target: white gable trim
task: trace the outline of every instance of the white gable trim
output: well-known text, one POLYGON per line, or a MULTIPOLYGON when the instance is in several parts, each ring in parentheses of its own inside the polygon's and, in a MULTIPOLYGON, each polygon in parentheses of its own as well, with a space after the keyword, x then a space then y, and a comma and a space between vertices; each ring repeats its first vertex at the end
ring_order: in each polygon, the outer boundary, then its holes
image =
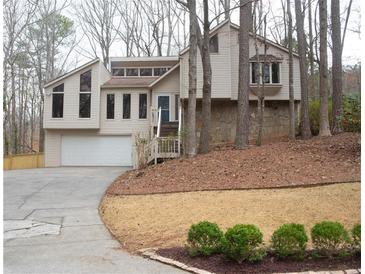
POLYGON ((160 77, 158 78, 153 82, 149 85, 150 88, 157 84, 159 82, 170 74, 177 68, 180 66, 180 63, 177 63, 177 64, 173 66, 173 67, 160 77))

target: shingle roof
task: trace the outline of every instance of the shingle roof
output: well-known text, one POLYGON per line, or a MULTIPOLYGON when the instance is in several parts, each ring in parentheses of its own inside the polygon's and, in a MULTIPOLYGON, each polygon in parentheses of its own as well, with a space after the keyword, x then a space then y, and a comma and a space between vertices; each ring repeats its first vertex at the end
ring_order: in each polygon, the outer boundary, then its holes
POLYGON ((109 88, 130 87, 147 87, 159 77, 112 77, 111 79, 106 82, 102 85, 102 88, 109 88))

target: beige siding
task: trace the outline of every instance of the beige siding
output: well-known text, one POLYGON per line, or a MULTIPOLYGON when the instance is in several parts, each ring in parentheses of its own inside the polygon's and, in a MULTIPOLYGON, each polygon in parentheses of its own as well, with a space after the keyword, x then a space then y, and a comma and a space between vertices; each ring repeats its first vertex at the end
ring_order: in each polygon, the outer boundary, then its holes
POLYGON ((110 78, 109 74, 100 61, 94 64, 50 86, 45 89, 44 116, 44 128, 48 129, 65 128, 73 129, 74 128, 89 128, 95 129, 99 128, 100 85, 110 78), (92 69, 92 79, 91 102, 91 118, 79 118, 79 98, 80 74, 92 69), (52 118, 52 96, 51 94, 54 87, 64 82, 64 101, 63 118, 52 118))
POLYGON ((52 130, 46 130, 45 133, 45 167, 56 167, 61 165, 61 136, 60 132, 52 130))
POLYGON ((179 95, 180 81, 180 70, 181 69, 177 68, 170 74, 163 79, 157 84, 153 87, 152 92, 152 108, 156 110, 158 106, 157 99, 159 95, 166 95, 170 97, 170 119, 171 121, 175 120, 175 109, 179 106, 176 106, 175 99, 175 95, 179 95))
MULTIPOLYGON (((230 50, 230 27, 228 23, 218 30, 218 37, 219 53, 211 53, 212 81, 212 98, 227 98, 231 93, 231 85, 229 84, 231 81, 230 50)), ((189 55, 187 51, 180 57, 182 58, 180 63, 181 65, 181 98, 188 98, 188 59, 189 55)), ((197 63, 197 98, 202 98, 202 86, 203 82, 202 71, 202 64, 200 54, 198 50, 197 63)))
MULTIPOLYGON (((271 54, 278 57, 282 58, 281 68, 280 72, 280 76, 282 87, 271 93, 265 96, 265 100, 289 100, 289 81, 288 76, 289 72, 288 57, 288 53, 280 49, 269 44, 267 50, 267 54, 271 54)), ((238 32, 235 28, 231 28, 231 52, 232 80, 232 84, 231 88, 232 90, 231 99, 237 100, 238 82, 238 56, 239 52, 238 37, 238 32)), ((299 63, 299 59, 295 56, 293 65, 294 69, 293 73, 294 77, 294 96, 296 100, 300 100, 300 82, 299 63)), ((255 56, 255 48, 254 39, 250 38, 250 58, 255 56)), ((264 49, 263 44, 259 43, 259 54, 264 54, 264 49)), ((250 95, 250 99, 256 99, 256 96, 251 93, 250 95)))
POLYGON ((118 135, 139 133, 146 134, 149 132, 149 128, 150 122, 149 123, 150 113, 150 93, 148 89, 138 89, 132 88, 128 89, 124 89, 106 89, 101 91, 100 110, 100 134, 118 134, 118 135), (115 94, 115 115, 114 119, 106 119, 106 100, 107 94, 115 94), (139 93, 146 93, 148 102, 147 119, 139 119, 139 93), (123 114, 122 109, 123 95, 124 93, 131 94, 131 119, 123 119, 122 114, 123 114))

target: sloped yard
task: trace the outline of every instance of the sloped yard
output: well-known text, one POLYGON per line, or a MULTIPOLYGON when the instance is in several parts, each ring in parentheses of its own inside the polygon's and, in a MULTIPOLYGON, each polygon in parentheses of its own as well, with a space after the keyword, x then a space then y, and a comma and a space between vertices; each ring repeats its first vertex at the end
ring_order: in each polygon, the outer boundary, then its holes
POLYGON ((136 194, 165 193, 204 190, 264 188, 311 185, 338 182, 351 182, 360 180, 360 134, 344 133, 336 136, 323 138, 317 137, 305 141, 301 140, 294 142, 276 142, 259 147, 253 146, 248 149, 239 151, 234 149, 230 146, 216 148, 213 152, 205 155, 199 155, 193 159, 184 158, 172 160, 156 166, 150 166, 146 169, 130 171, 120 176, 107 190, 107 194, 113 195, 136 194))

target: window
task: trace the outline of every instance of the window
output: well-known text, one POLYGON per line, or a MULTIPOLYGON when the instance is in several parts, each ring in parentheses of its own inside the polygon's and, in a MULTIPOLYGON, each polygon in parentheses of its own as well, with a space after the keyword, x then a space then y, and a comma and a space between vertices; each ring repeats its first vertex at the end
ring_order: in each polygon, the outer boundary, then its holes
POLYGON ((113 94, 107 94, 107 119, 114 119, 114 115, 115 101, 115 95, 113 94))
POLYGON ((89 93, 80 93, 79 108, 79 117, 82 118, 90 118, 91 99, 91 94, 89 93))
POLYGON ((124 73, 124 68, 116 68, 112 69, 112 75, 115 76, 122 76, 126 75, 124 73))
POLYGON ((86 72, 81 74, 80 77, 80 92, 91 92, 91 70, 90 70, 86 72))
POLYGON ((271 64, 272 72, 272 83, 280 83, 280 72, 279 63, 273 63, 271 64))
POLYGON ((80 75, 80 87, 79 106, 79 118, 90 118, 91 110, 91 70, 88 71, 80 75))
POLYGON ((218 41, 218 35, 214 35, 214 36, 210 38, 209 43, 209 51, 212 53, 218 53, 219 48, 218 41))
POLYGON ((147 94, 139 94, 139 119, 146 119, 147 117, 147 94))
POLYGON ((57 87, 53 88, 52 99, 52 118, 63 118, 63 113, 64 95, 64 84, 60 84, 62 85, 56 86, 57 87))
POLYGON ((175 120, 179 120, 179 95, 177 94, 175 94, 175 120))
POLYGON ((160 76, 167 72, 168 69, 166 68, 154 68, 154 76, 160 76))
POLYGON ((130 119, 130 114, 131 98, 131 94, 123 94, 123 119, 130 119))
POLYGON ((265 84, 279 84, 280 82, 280 64, 276 62, 272 63, 260 63, 254 62, 252 63, 251 64, 251 83, 256 85, 257 81, 258 80, 260 84, 264 81, 265 84), (257 79, 256 74, 256 69, 259 65, 262 71, 262 79, 257 79))
POLYGON ((138 76, 138 69, 136 68, 127 68, 126 71, 126 76, 138 76))
POLYGON ((152 76, 152 68, 140 68, 140 76, 152 76))

